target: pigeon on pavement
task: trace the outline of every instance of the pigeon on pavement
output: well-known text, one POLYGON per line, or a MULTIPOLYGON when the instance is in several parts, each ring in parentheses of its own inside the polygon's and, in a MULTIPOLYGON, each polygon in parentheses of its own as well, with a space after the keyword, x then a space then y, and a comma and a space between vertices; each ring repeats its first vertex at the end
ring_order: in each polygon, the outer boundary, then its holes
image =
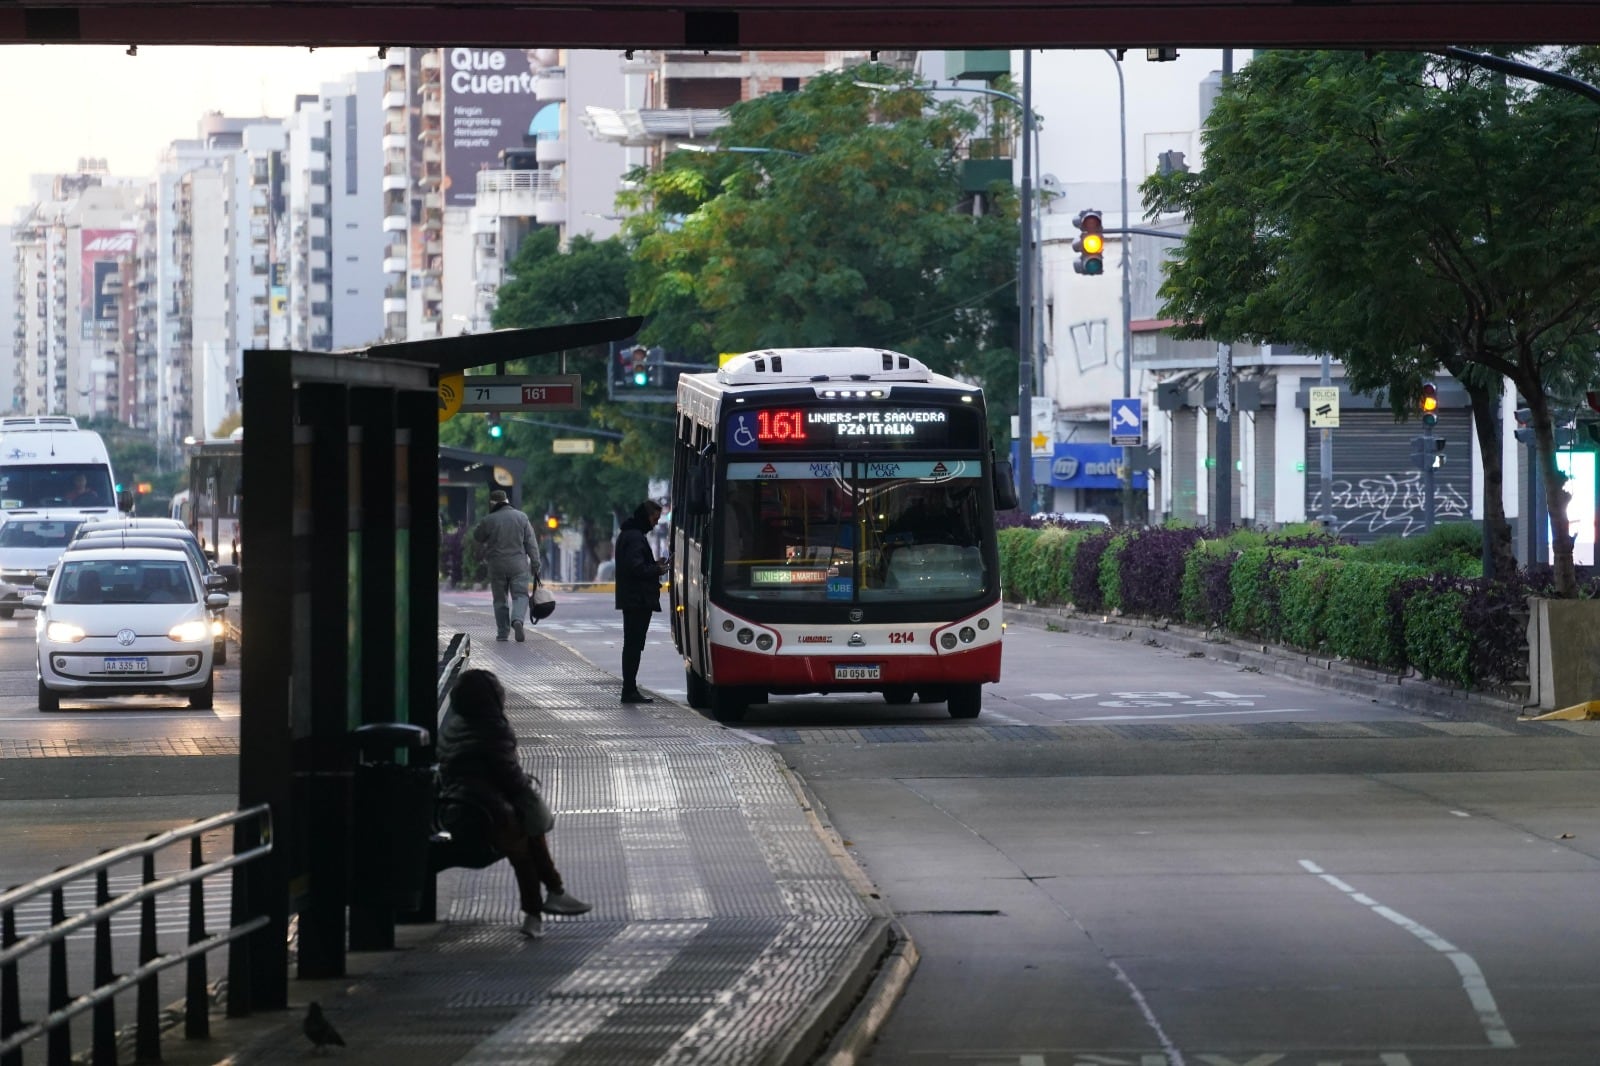
POLYGON ((305 1035, 319 1052, 327 1046, 346 1047, 344 1040, 323 1014, 319 1004, 313 1001, 309 1003, 307 1012, 302 1028, 305 1035))

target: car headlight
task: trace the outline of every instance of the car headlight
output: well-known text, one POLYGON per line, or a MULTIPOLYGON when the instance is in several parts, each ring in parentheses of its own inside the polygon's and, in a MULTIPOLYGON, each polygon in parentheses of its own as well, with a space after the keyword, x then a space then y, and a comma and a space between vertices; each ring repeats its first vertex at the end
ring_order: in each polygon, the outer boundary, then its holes
POLYGON ((84 639, 87 635, 84 629, 71 623, 56 621, 50 621, 46 627, 45 635, 48 640, 59 643, 75 643, 84 639))
POLYGON ((196 643, 212 639, 211 626, 209 620, 190 620, 173 627, 167 635, 171 640, 181 643, 196 643))
POLYGON ((213 619, 211 625, 212 635, 215 637, 222 637, 225 633, 225 627, 222 619, 213 619))

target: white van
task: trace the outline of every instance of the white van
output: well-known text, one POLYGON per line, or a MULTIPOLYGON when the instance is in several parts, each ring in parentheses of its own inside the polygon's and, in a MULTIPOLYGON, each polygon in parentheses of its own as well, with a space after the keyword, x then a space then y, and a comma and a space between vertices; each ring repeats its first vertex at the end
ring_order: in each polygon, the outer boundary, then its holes
POLYGON ((67 416, 12 416, 0 418, 0 510, 14 516, 17 512, 49 510, 54 517, 114 515, 119 509, 113 472, 105 444, 98 433, 79 428, 75 419, 67 416))

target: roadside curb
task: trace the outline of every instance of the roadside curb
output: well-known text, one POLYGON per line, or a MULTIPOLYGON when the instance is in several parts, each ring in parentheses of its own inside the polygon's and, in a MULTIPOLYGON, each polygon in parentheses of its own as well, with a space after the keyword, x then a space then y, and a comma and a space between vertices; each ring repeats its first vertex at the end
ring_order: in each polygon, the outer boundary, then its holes
POLYGON ((1527 705, 1512 699, 1450 687, 1409 674, 1400 674, 1310 655, 1273 645, 1242 643, 1213 637, 1198 629, 1147 620, 1085 615, 1063 608, 1007 603, 1004 608, 1008 620, 1100 639, 1139 640, 1145 645, 1194 654, 1301 681, 1321 688, 1370 699, 1453 720, 1501 723, 1521 717, 1527 705))

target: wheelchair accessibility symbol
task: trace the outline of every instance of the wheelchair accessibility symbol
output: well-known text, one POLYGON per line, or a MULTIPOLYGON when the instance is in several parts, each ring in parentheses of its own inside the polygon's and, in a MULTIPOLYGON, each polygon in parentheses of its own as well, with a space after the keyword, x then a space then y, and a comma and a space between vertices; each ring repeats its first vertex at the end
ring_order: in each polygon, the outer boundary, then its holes
POLYGON ((741 414, 735 418, 733 427, 730 434, 730 446, 735 449, 742 450, 753 450, 757 443, 755 434, 746 423, 747 415, 741 414))

